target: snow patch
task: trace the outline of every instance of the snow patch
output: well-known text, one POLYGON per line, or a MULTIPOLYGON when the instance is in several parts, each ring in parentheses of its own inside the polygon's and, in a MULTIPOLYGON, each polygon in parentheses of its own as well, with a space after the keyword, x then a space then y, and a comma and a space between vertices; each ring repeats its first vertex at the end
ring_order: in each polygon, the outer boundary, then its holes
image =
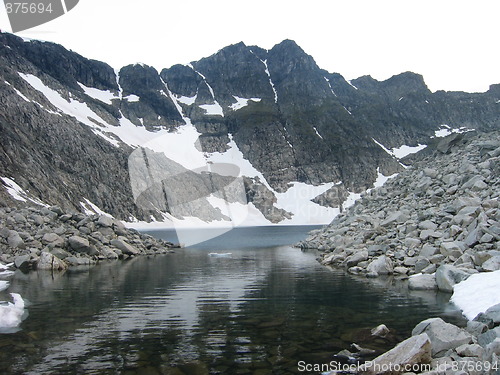
MULTIPOLYGON (((115 146, 118 146, 118 142, 101 131, 107 127, 107 122, 90 109, 86 103, 83 103, 73 99, 70 94, 69 100, 64 99, 58 92, 45 85, 38 77, 30 74, 19 73, 19 75, 35 89, 41 92, 46 97, 49 102, 57 108, 60 113, 63 113, 75 118, 79 121, 90 127, 95 134, 100 136, 115 146)), ((109 126, 109 128, 117 128, 115 127, 109 126)))
POLYGON ((23 94, 8 82, 6 81, 4 81, 7 85, 11 87, 19 96, 27 102, 31 102, 31 100, 29 99, 23 94))
POLYGON ((4 182, 7 191, 13 199, 20 201, 25 202, 29 201, 38 205, 46 207, 50 207, 49 206, 37 198, 30 197, 28 193, 21 188, 13 179, 5 177, 0 177, 0 179, 4 182))
POLYGON ((235 111, 247 106, 249 106, 248 105, 250 101, 259 102, 261 101, 261 98, 248 98, 250 99, 245 98, 241 98, 233 95, 233 97, 237 102, 229 106, 229 108, 235 111))
POLYGON ((107 213, 102 210, 96 205, 89 200, 85 198, 83 198, 85 202, 79 202, 82 207, 86 215, 95 215, 93 214, 103 215, 112 218, 114 217, 108 213, 107 213))
POLYGON ((324 139, 321 135, 321 133, 320 135, 316 127, 313 126, 314 132, 315 130, 316 135, 322 139, 324 139))
POLYGON ((197 95, 196 95, 192 97, 180 96, 176 96, 175 99, 179 102, 186 105, 190 105, 194 104, 197 98, 197 95))
POLYGON ((265 60, 260 59, 254 52, 250 50, 250 52, 256 56, 263 64, 265 68, 265 72, 268 77, 270 85, 273 91, 274 95, 274 99, 275 103, 278 103, 278 95, 274 84, 271 78, 271 77, 267 62, 267 59, 265 60))
POLYGON ((123 99, 128 101, 131 102, 138 102, 140 101, 140 97, 136 95, 132 94, 129 95, 125 97, 123 97, 123 99))
POLYGON ((84 90, 85 94, 95 99, 107 104, 112 105, 112 100, 115 99, 120 99, 115 94, 108 90, 100 90, 96 88, 88 87, 79 82, 78 81, 78 85, 84 90))
POLYGON ((344 105, 343 108, 347 111, 349 115, 353 115, 352 114, 344 105))
POLYGON ((427 145, 418 144, 417 146, 411 146, 403 145, 397 148, 394 148, 391 150, 394 156, 399 159, 403 158, 408 155, 419 152, 427 147, 427 145))
POLYGON ((217 101, 214 102, 216 103, 210 104, 206 104, 198 106, 204 110, 205 110, 205 114, 208 115, 216 115, 224 117, 223 109, 217 101))
POLYGON ((346 82, 355 89, 358 90, 358 88, 349 80, 346 81, 346 82))
POLYGON ((411 146, 403 145, 399 147, 391 149, 389 149, 373 138, 372 139, 373 141, 387 153, 397 159, 400 159, 411 154, 416 153, 426 148, 428 146, 426 145, 419 144, 416 146, 411 146))
MULTIPOLYGON (((378 166, 377 171, 377 178, 375 182, 374 183, 373 188, 375 188, 383 186, 388 180, 393 178, 397 176, 399 174, 398 173, 388 176, 383 175, 380 171, 380 169, 378 166)), ((367 192, 371 191, 373 189, 368 189, 367 192)))
POLYGON ((445 137, 454 133, 464 133, 469 131, 473 131, 475 129, 469 129, 465 127, 455 128, 453 129, 449 126, 445 124, 441 125, 439 130, 436 130, 434 136, 430 138, 438 138, 445 137))
POLYGON ((334 91, 328 78, 324 77, 325 81, 327 82, 330 89, 330 90, 335 97, 337 97, 337 95, 334 91))
POLYGON ((467 279, 454 286, 454 292, 451 298, 451 302, 461 309, 463 313, 469 320, 473 320, 478 314, 486 311, 487 309, 500 303, 500 295, 498 292, 498 288, 500 284, 500 271, 498 271, 473 274, 467 279))

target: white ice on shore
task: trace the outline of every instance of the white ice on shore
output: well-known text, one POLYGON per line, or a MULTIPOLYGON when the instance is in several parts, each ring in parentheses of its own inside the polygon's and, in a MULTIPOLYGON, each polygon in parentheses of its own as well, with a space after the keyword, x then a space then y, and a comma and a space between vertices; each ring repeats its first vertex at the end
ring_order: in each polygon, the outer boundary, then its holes
POLYGON ((9 282, 4 280, 0 280, 0 291, 2 291, 6 290, 9 286, 9 282))
POLYGON ((451 300, 455 305, 461 309, 463 313, 469 320, 473 320, 479 313, 484 312, 489 308, 500 303, 500 295, 498 292, 500 285, 500 271, 493 272, 485 272, 472 275, 467 279, 454 286, 454 292, 451 300))
POLYGON ((14 303, 8 302, 7 305, 0 305, 0 328, 13 328, 17 327, 21 323, 24 312, 25 305, 24 301, 20 295, 16 293, 10 293, 14 303))

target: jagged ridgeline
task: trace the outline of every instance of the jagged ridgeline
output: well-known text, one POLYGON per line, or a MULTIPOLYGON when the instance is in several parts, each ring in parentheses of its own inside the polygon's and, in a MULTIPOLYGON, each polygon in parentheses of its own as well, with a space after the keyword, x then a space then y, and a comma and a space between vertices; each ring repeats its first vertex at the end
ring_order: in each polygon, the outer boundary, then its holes
POLYGON ((453 129, 489 131, 500 128, 500 85, 493 85, 486 93, 430 92, 419 74, 406 72, 382 82, 364 76, 348 83, 341 75, 323 70, 294 41, 286 40, 268 50, 240 43, 224 48, 213 55, 187 65, 176 65, 158 72, 155 68, 140 64, 126 66, 116 71, 103 62, 87 59, 56 44, 25 40, 4 32, 0 36, 0 162, 0 204, 7 205, 29 203, 57 205, 67 211, 106 212, 121 220, 179 220, 194 214, 202 221, 225 220, 246 205, 245 219, 252 223, 325 223, 330 221, 354 195, 403 170, 410 161, 401 157, 432 142, 435 136, 453 129), (165 164, 172 167, 167 177, 174 182, 182 176, 183 185, 191 187, 196 199, 182 193, 183 204, 203 198, 189 209, 175 209, 165 187, 160 170, 165 164), (135 174, 147 180, 137 184, 129 170, 137 170, 130 160, 140 160, 147 172, 135 174), (216 169, 218 164, 234 164, 239 174, 228 176, 216 169), (132 155, 146 149, 155 164, 132 155), (245 194, 227 200, 229 186, 245 194), (146 191, 133 191, 142 185, 146 191))

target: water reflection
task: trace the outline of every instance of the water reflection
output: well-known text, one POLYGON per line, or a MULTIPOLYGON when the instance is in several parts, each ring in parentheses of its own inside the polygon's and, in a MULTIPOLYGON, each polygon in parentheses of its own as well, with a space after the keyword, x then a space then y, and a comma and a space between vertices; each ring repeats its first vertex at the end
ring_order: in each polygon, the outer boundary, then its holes
MULTIPOLYGON (((64 274, 38 273, 16 274, 12 281, 11 291, 20 293, 31 302, 29 318, 22 324, 22 332, 0 336, 0 369, 1 373, 102 374, 112 373, 191 374, 232 374, 236 373, 263 374, 272 370, 274 374, 297 373, 297 361, 329 361, 332 354, 363 338, 363 332, 383 322, 397 333, 394 340, 408 334, 417 322, 430 316, 443 316, 455 320, 456 312, 448 310, 447 295, 431 292, 410 292, 405 286, 390 279, 370 280, 327 269, 316 262, 314 253, 305 253, 287 246, 240 248, 226 241, 223 246, 194 248, 163 256, 132 259, 126 262, 104 263, 95 267, 69 271, 64 274), (231 248, 231 257, 210 257, 209 253, 224 248, 231 248)), ((370 343, 376 349, 383 350, 390 342, 370 343)))

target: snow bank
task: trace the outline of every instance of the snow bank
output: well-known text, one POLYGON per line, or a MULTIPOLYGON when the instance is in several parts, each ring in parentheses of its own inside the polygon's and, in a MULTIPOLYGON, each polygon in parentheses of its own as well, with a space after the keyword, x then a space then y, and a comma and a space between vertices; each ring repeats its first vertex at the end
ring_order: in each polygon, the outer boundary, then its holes
POLYGON ((500 271, 499 271, 474 274, 466 280, 454 286, 454 292, 451 300, 455 305, 461 309, 463 313, 469 320, 473 320, 479 313, 484 312, 489 308, 500 303, 500 295, 498 292, 500 285, 500 271))

